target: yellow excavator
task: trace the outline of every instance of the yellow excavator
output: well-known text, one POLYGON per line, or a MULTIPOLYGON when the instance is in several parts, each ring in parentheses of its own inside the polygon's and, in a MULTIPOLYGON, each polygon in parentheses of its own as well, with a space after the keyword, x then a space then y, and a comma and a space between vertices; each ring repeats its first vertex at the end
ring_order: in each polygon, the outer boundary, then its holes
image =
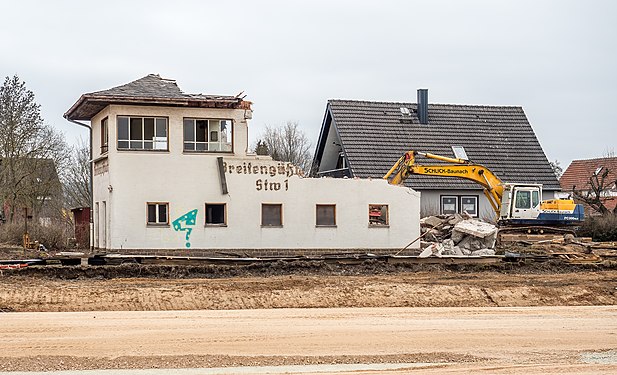
POLYGON ((581 224, 584 219, 584 213, 583 206, 570 199, 555 199, 542 201, 542 184, 505 183, 489 169, 482 165, 463 159, 446 157, 424 152, 408 151, 396 162, 383 178, 387 180, 392 184, 400 184, 412 174, 433 176, 462 178, 473 181, 484 188, 484 193, 497 215, 497 221, 500 226, 525 226, 527 230, 546 232, 565 232, 558 227, 581 224), (446 164, 420 165, 415 161, 417 155, 444 162, 446 164))

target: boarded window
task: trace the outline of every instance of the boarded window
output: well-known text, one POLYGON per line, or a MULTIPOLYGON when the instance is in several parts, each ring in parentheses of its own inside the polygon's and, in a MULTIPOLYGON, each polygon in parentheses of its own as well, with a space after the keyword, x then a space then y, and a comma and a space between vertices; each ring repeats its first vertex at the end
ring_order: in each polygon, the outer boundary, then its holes
POLYGON ((370 204, 369 207, 369 225, 378 226, 382 226, 389 225, 389 220, 388 205, 378 204, 370 204))
POLYGON ((336 226, 335 208, 336 206, 332 204, 316 204, 316 226, 336 226))
POLYGON ((262 204, 262 226, 282 226, 282 204, 262 204))
POLYGON ((212 204, 206 203, 206 225, 226 225, 226 204, 212 204))
POLYGON ((147 205, 147 225, 168 225, 168 203, 160 203, 149 202, 147 205))

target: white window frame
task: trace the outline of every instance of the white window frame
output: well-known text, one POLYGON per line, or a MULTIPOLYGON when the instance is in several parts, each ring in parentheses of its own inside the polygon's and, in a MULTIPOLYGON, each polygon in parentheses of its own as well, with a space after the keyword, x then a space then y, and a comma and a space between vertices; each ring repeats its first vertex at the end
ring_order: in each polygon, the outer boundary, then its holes
POLYGON ((474 201, 475 213, 474 213, 467 211, 470 216, 475 217, 479 217, 479 201, 478 196, 472 195, 462 195, 460 198, 460 210, 461 214, 464 210, 465 212, 464 206, 463 199, 473 199, 474 201))
POLYGON ((169 123, 168 118, 164 117, 148 116, 136 116, 118 115, 116 119, 117 121, 116 127, 117 133, 117 150, 133 150, 146 151, 161 150, 168 151, 169 127, 169 123), (141 139, 131 139, 131 119, 141 119, 141 139), (145 119, 153 119, 153 134, 152 139, 145 139, 145 119), (121 138, 120 125, 122 119, 127 119, 127 138, 121 138), (156 131, 160 129, 159 125, 164 125, 164 136, 158 136, 159 132, 156 131), (120 146, 126 142, 128 146, 120 146), (146 147, 147 144, 151 144, 151 148, 146 147), (164 120, 164 124, 160 123, 164 120))
POLYGON ((169 226, 169 218, 170 214, 169 209, 169 202, 146 202, 146 222, 147 226, 169 226), (156 217, 155 222, 150 222, 149 207, 151 206, 155 206, 155 215, 156 217), (159 207, 165 206, 166 218, 165 222, 160 221, 160 211, 159 207))
POLYGON ((183 152, 233 152, 233 122, 231 119, 199 118, 192 118, 188 117, 183 119, 183 125, 182 129, 183 135, 183 152), (197 141, 197 121, 206 121, 206 128, 205 141, 197 141), (220 125, 224 122, 228 128, 226 134, 227 139, 224 142, 220 125), (191 139, 186 140, 187 127, 191 127, 192 131, 191 139), (214 128, 216 123, 218 123, 218 129, 214 128), (213 137, 214 133, 216 136, 214 140, 213 137))
POLYGON ((444 215, 449 214, 459 213, 459 197, 455 195, 441 195, 440 198, 440 214, 444 215), (444 199, 451 199, 454 198, 455 208, 453 213, 446 213, 444 207, 444 199))

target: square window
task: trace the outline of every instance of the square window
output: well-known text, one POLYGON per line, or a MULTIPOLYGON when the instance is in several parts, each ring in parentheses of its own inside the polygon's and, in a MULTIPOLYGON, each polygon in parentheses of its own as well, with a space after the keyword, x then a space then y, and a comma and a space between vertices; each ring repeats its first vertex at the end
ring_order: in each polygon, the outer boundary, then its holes
POLYGON ((201 119, 185 118, 183 122, 184 130, 184 151, 204 151, 215 152, 219 151, 232 152, 232 120, 201 119))
POLYGON ((441 196, 441 214, 449 215, 458 213, 458 197, 456 196, 441 196))
POLYGON ((147 225, 169 225, 168 218, 168 203, 164 202, 158 203, 160 202, 147 202, 147 225))
POLYGON ((370 204, 369 207, 369 225, 374 226, 385 226, 389 225, 388 205, 378 204, 370 204))
POLYGON ((474 196, 462 196, 461 199, 461 211, 465 211, 466 212, 470 215, 474 217, 478 217, 478 197, 474 196))
POLYGON ((282 226, 282 204, 262 204, 262 226, 282 226))
POLYGON ((316 204, 316 226, 336 226, 335 205, 331 204, 316 204))
POLYGON ((226 204, 216 204, 206 203, 205 208, 206 212, 205 219, 206 220, 205 225, 218 225, 222 226, 227 224, 226 221, 226 204))

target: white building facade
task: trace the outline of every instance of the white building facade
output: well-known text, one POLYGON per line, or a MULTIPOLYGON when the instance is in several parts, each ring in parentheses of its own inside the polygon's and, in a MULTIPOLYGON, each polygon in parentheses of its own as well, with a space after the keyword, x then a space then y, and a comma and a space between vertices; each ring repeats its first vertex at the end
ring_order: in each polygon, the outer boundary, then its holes
POLYGON ((236 97, 183 94, 173 81, 150 75, 131 83, 108 90, 83 95, 64 116, 72 122, 89 121, 92 130, 93 174, 93 248, 109 252, 153 250, 188 253, 241 250, 253 254, 272 252, 303 253, 345 251, 395 252, 419 236, 420 194, 408 188, 388 185, 386 181, 365 179, 304 178, 296 166, 248 153, 248 121, 251 117, 251 103, 236 97))

